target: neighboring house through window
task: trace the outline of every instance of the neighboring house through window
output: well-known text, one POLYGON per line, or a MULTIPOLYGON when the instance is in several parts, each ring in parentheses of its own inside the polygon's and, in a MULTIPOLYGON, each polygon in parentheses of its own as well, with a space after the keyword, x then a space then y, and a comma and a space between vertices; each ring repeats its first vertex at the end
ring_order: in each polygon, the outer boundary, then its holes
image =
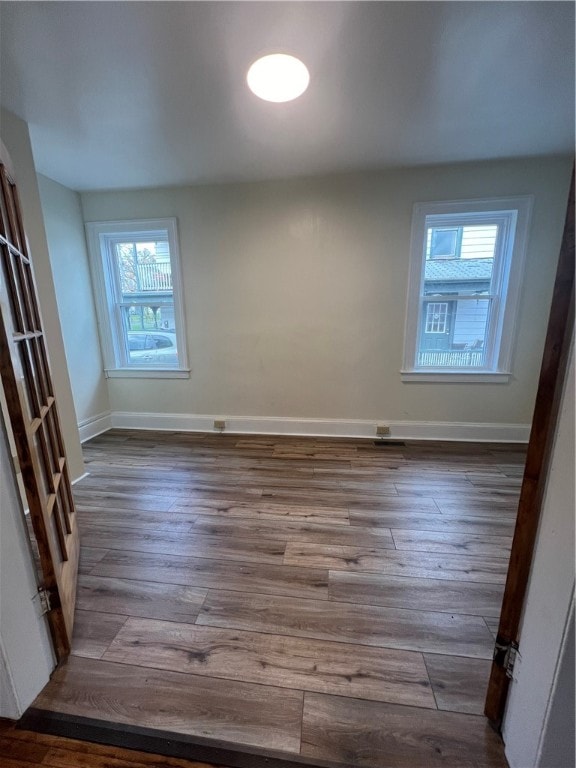
POLYGON ((520 291, 531 202, 530 198, 501 199, 424 204, 416 204, 413 217, 410 274, 407 308, 404 366, 402 372, 404 380, 472 380, 505 381, 510 374, 513 334, 520 291))
POLYGON ((86 224, 95 288, 106 373, 110 376, 188 376, 176 224, 175 218, 143 221, 99 222, 86 224))

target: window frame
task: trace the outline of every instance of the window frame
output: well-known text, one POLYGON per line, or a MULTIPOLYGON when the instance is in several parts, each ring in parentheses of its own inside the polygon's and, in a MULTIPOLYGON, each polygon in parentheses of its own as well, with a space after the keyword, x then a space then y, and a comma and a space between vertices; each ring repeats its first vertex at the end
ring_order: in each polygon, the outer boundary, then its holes
MULTIPOLYGON (((507 383, 512 375, 512 362, 531 214, 533 202, 533 196, 512 197, 420 203, 414 204, 412 220, 409 275, 406 308, 403 365, 400 372, 403 382, 448 382, 452 383, 473 382, 507 383), (484 367, 425 367, 416 365, 419 337, 421 331, 425 296, 423 292, 426 261, 426 233, 429 226, 449 227, 500 223, 497 246, 500 254, 494 258, 491 286, 488 294, 467 299, 486 299, 490 301, 489 308, 490 317, 486 331, 484 367)), ((439 295, 435 301, 446 301, 445 295, 439 295)), ((456 294, 452 298, 457 301, 466 295, 456 294)))
POLYGON ((181 268, 176 218, 161 218, 155 219, 89 222, 85 224, 94 289, 94 293, 106 378, 189 378, 190 370, 188 364, 181 268), (129 365, 126 360, 126 353, 123 343, 122 323, 118 308, 125 303, 119 295, 114 263, 110 246, 120 238, 127 237, 136 241, 154 238, 160 232, 166 232, 169 243, 175 327, 179 363, 177 367, 157 365, 129 365))

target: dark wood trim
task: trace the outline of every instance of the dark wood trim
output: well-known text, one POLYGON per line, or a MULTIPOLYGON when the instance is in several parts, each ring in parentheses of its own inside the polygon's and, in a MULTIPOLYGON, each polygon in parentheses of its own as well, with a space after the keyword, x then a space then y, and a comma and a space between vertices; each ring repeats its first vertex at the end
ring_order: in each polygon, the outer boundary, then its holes
POLYGON ((230 768, 354 768, 347 764, 305 759, 297 755, 290 755, 252 747, 243 747, 225 742, 170 732, 48 711, 30 707, 17 723, 16 728, 129 749, 183 759, 212 763, 230 768))
MULTIPOLYGON (((518 641, 519 625, 528 583, 552 448, 565 377, 574 323, 575 199, 573 170, 572 179, 551 307, 524 474, 498 633, 496 642, 505 645, 518 641)), ((485 714, 496 728, 500 728, 510 681, 503 667, 493 662, 485 706, 485 714)))
POLYGON ((14 439, 42 575, 42 587, 51 597, 51 605, 47 615, 56 657, 59 661, 69 654, 72 631, 79 551, 79 537, 74 515, 74 505, 60 423, 58 417, 34 277, 26 240, 22 213, 15 183, 0 157, 0 272, 4 273, 0 281, 0 309, 0 370, 6 403, 5 419, 14 439))

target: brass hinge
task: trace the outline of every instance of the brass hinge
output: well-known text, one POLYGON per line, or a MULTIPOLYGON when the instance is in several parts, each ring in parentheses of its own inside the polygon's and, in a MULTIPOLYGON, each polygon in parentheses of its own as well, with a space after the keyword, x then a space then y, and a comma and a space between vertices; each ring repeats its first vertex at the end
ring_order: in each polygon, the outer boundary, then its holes
POLYGON ((514 641, 505 641, 498 637, 495 644, 493 656, 493 660, 496 665, 504 669, 507 677, 512 678, 518 652, 518 643, 514 641))
POLYGON ((40 603, 42 610, 42 616, 48 613, 59 606, 58 594, 56 589, 50 589, 40 586, 38 588, 38 592, 40 603))

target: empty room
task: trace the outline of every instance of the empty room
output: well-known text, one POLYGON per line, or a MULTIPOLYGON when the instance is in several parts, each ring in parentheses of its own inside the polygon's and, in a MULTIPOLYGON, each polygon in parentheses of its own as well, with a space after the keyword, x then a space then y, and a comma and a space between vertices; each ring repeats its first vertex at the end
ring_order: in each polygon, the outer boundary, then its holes
POLYGON ((574 4, 570 2, 183 2, 0 2, 0 451, 0 763, 4 766, 319 768, 566 768, 574 764, 574 4))

